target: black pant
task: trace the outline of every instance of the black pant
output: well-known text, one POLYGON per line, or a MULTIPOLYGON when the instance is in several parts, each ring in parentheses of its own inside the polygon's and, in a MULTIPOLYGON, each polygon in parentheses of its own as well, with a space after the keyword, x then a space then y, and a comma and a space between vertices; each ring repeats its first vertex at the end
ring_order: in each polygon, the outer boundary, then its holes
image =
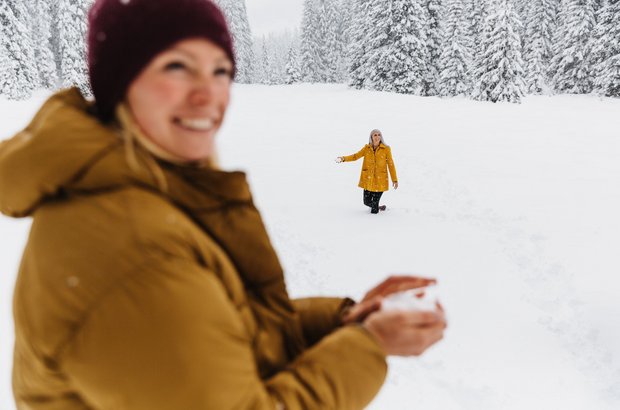
POLYGON ((363 193, 363 197, 364 205, 365 205, 371 208, 371 213, 375 213, 375 214, 379 212, 379 202, 383 192, 374 192, 366 190, 365 189, 363 193))

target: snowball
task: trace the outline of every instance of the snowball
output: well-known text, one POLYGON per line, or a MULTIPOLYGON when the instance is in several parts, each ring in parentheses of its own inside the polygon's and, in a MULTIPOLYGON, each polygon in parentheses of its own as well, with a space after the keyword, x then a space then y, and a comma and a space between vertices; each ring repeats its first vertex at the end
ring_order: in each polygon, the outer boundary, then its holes
POLYGON ((435 311, 437 308, 436 304, 438 300, 437 295, 436 286, 428 286, 428 287, 398 292, 388 296, 382 302, 382 309, 387 310, 425 311, 435 311))

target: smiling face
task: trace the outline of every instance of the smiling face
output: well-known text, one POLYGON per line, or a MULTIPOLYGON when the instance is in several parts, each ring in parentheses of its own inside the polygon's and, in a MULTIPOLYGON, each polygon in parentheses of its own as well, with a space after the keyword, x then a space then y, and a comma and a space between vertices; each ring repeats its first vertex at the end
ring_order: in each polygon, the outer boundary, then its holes
POLYGON ((376 147, 378 147, 381 141, 381 134, 378 132, 374 132, 372 135, 373 146, 376 147))
POLYGON ((158 54, 131 84, 127 94, 127 103, 138 125, 148 139, 169 153, 186 161, 196 161, 206 159, 214 153, 214 141, 215 135, 221 126, 229 103, 233 69, 233 64, 222 49, 206 39, 189 39, 178 42, 170 48, 158 54))

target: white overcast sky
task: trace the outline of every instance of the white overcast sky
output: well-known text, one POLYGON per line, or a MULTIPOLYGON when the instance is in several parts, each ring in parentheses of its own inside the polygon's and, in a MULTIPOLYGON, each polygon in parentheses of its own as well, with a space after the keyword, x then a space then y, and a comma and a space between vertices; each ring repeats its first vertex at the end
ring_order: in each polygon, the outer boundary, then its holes
POLYGON ((246 0, 246 4, 249 22, 253 36, 259 36, 266 35, 272 32, 281 32, 287 29, 292 30, 300 27, 301 23, 303 4, 303 0, 246 0))

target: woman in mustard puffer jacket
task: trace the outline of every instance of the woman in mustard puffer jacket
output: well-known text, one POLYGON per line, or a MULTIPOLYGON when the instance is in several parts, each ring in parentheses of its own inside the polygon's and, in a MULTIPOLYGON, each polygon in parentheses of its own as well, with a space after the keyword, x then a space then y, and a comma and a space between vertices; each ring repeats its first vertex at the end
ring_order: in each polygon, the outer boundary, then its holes
POLYGON ((442 337, 445 326, 443 311, 405 312, 380 310, 381 299, 395 291, 426 286, 434 281, 410 276, 389 278, 356 304, 348 298, 314 297, 292 300, 287 292, 283 271, 242 172, 225 172, 214 166, 215 138, 227 110, 235 67, 232 41, 222 13, 208 0, 96 0, 89 16, 89 75, 96 102, 87 101, 76 88, 52 95, 23 132, 0 144, 0 212, 13 217, 32 217, 32 227, 19 270, 14 295, 15 344, 13 366, 13 390, 18 410, 214 410, 253 409, 260 410, 363 409, 379 391, 387 372, 386 355, 418 356, 442 337))
POLYGON ((381 131, 376 129, 370 132, 369 143, 363 147, 360 151, 352 155, 339 157, 336 160, 337 163, 355 161, 363 157, 362 169, 358 186, 364 190, 363 195, 363 201, 365 205, 371 208, 371 213, 375 214, 386 209, 385 205, 379 206, 379 202, 383 193, 389 189, 388 176, 387 174, 389 170, 394 189, 398 189, 398 181, 390 147, 385 144, 381 131))

